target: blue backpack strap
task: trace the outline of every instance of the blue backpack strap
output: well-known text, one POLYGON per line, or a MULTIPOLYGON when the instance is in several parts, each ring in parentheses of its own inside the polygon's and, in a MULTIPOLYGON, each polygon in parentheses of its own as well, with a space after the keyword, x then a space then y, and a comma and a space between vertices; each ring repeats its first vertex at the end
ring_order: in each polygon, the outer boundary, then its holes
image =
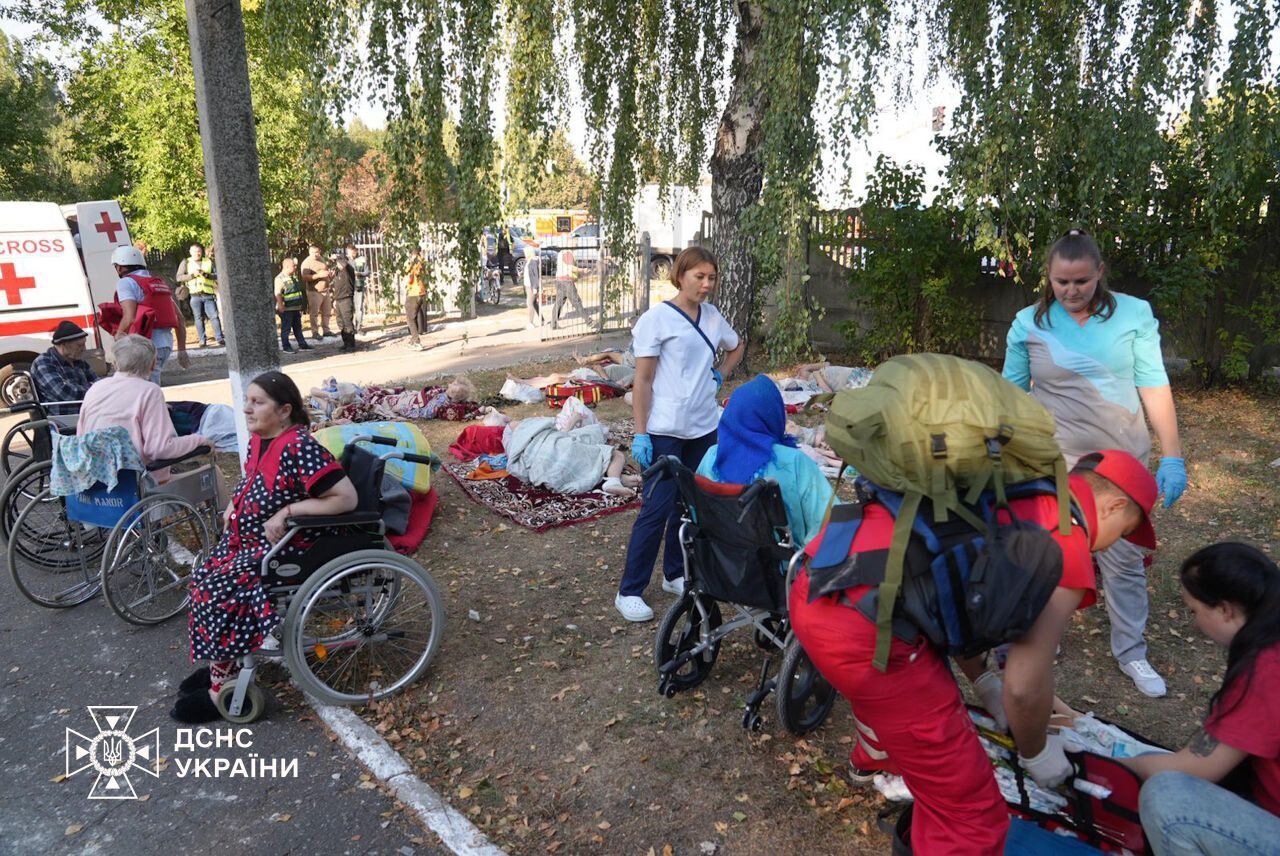
MULTIPOLYGON (((896 521, 899 515, 904 502, 904 495, 879 486, 865 479, 860 479, 857 486, 864 492, 885 508, 896 521)), ((926 546, 931 553, 941 552, 941 545, 935 533, 925 519, 925 515, 916 514, 911 529, 924 540, 926 546)))
POLYGON ((841 566, 849 557, 852 543, 862 523, 862 507, 858 504, 839 504, 832 507, 829 520, 823 534, 822 540, 817 551, 809 563, 811 569, 820 569, 841 566))

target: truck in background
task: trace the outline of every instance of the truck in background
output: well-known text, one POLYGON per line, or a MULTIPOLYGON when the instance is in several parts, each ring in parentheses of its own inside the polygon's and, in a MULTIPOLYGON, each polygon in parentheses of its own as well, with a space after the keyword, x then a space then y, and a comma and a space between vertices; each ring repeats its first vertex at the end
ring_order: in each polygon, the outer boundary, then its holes
MULTIPOLYGON (((668 279, 675 259, 682 250, 701 241, 703 214, 711 211, 711 182, 708 177, 696 187, 672 186, 664 199, 657 184, 649 184, 640 190, 633 212, 633 222, 637 241, 643 232, 649 232, 650 246, 650 277, 663 282, 668 279)), ((549 244, 555 248, 566 247, 573 250, 576 263, 590 267, 599 263, 601 232, 599 223, 587 222, 575 227, 567 237, 562 235, 551 239, 549 244)))
POLYGON ((640 192, 634 211, 635 233, 638 239, 643 232, 649 232, 651 251, 650 275, 654 280, 668 280, 675 259, 682 250, 701 241, 703 213, 711 211, 711 178, 706 176, 696 187, 675 186, 668 188, 667 199, 662 198, 657 184, 646 185, 640 192))
POLYGON ((6 407, 31 396, 25 372, 34 358, 50 347, 53 329, 63 320, 71 320, 89 333, 85 358, 103 375, 112 338, 97 326, 96 305, 112 300, 117 279, 110 260, 114 248, 131 243, 130 233, 118 203, 114 199, 65 205, 47 202, 0 201, 0 400, 6 407))

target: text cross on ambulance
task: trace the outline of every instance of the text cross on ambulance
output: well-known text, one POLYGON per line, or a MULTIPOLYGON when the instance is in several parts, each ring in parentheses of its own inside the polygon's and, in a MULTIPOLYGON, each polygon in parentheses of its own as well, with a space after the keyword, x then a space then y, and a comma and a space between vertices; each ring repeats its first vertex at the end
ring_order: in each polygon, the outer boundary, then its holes
POLYGON ((25 288, 33 288, 37 285, 34 277, 21 277, 17 276, 14 263, 0 263, 0 292, 5 293, 7 305, 11 306, 22 305, 21 290, 25 288))
POLYGON ((123 224, 111 220, 107 211, 101 212, 101 222, 95 224, 96 231, 107 234, 108 241, 115 245, 116 242, 116 233, 124 229, 123 224))

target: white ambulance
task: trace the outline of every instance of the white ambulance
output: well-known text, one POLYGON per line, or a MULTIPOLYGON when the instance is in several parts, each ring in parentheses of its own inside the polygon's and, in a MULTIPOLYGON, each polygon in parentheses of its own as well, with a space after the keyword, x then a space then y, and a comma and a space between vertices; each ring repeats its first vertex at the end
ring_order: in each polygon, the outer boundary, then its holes
POLYGON ((71 320, 89 333, 86 357, 103 374, 111 337, 96 326, 97 305, 112 300, 117 279, 110 261, 113 250, 132 241, 118 202, 108 200, 62 205, 46 202, 0 201, 0 401, 6 406, 31 396, 24 372, 34 358, 50 347, 53 330, 61 320, 71 320))

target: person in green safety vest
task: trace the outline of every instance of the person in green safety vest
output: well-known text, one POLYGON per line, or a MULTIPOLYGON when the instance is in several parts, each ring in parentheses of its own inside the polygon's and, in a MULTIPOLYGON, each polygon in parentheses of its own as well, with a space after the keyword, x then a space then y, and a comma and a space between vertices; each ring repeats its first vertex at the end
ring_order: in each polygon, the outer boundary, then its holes
POLYGON ((186 286, 199 344, 203 348, 208 346, 204 320, 209 320, 217 346, 225 346, 216 296, 216 276, 212 258, 205 255, 203 245, 196 243, 189 248, 189 256, 181 262, 176 275, 177 282, 186 286))
POLYGON ((354 326, 357 333, 361 330, 366 289, 371 270, 369 262, 367 258, 354 243, 350 242, 346 245, 346 255, 355 276, 355 309, 354 326))
POLYGON ((280 318, 280 335, 282 351, 290 353, 295 350, 290 346, 288 337, 291 330, 298 345, 298 350, 309 350, 313 348, 304 340, 302 328, 302 312, 307 306, 307 295, 298 272, 296 259, 286 256, 282 264, 281 272, 275 277, 274 286, 277 313, 280 318))

